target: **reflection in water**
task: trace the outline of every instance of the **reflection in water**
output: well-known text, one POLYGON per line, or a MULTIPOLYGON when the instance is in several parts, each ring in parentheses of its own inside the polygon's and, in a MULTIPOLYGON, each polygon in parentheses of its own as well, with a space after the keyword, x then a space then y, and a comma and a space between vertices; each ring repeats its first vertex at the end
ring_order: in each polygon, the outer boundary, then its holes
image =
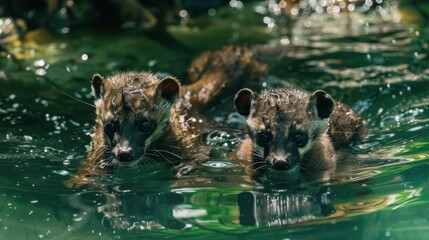
POLYGON ((98 207, 98 212, 103 213, 103 224, 109 224, 114 229, 139 230, 152 230, 168 228, 169 229, 183 229, 186 225, 173 217, 173 210, 176 205, 183 203, 184 199, 182 195, 171 192, 152 192, 134 193, 113 193, 105 194, 106 199, 106 203, 98 207))
POLYGON ((239 224, 247 226, 268 226, 268 227, 289 225, 309 221, 332 214, 336 211, 330 203, 329 188, 321 188, 318 192, 314 193, 306 192, 291 193, 287 192, 275 192, 271 193, 257 192, 243 192, 237 195, 237 202, 240 214, 239 217, 239 224))
MULTIPOLYGON (((172 192, 160 192, 152 191, 148 192, 126 191, 112 191, 102 190, 98 193, 90 192, 74 195, 69 200, 70 204, 81 211, 77 214, 74 214, 74 218, 79 218, 84 222, 92 217, 88 213, 97 212, 97 216, 101 217, 100 222, 105 228, 114 230, 124 230, 128 231, 137 230, 152 230, 173 229, 177 230, 185 228, 186 224, 175 218, 176 211, 173 209, 178 205, 184 203, 184 197, 180 194, 172 192)), ((77 223, 74 227, 78 229, 82 227, 81 223, 77 223)))

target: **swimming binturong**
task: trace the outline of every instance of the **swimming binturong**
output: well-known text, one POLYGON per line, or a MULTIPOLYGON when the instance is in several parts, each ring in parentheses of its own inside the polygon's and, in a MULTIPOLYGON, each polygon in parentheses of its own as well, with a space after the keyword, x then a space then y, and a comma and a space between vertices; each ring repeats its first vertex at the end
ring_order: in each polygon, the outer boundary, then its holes
POLYGON ((209 130, 209 125, 201 113, 226 96, 232 95, 236 86, 245 80, 250 81, 266 73, 266 65, 254 59, 251 50, 245 47, 235 46, 228 46, 221 49, 204 53, 194 60, 188 70, 189 80, 192 84, 182 86, 176 78, 170 77, 160 78, 152 73, 144 72, 126 72, 107 77, 97 74, 92 77, 92 92, 95 98, 96 119, 94 129, 91 135, 91 143, 87 159, 82 163, 79 169, 65 185, 72 187, 78 187, 82 185, 90 184, 92 176, 103 175, 111 172, 116 168, 126 168, 143 167, 147 165, 159 165, 163 163, 176 166, 178 176, 187 172, 191 169, 195 161, 209 159, 211 148, 205 145, 201 139, 199 134, 209 130))
POLYGON ((276 88, 264 90, 258 94, 249 89, 241 89, 236 95, 234 102, 237 112, 245 118, 244 125, 246 136, 235 153, 237 158, 242 161, 253 176, 259 176, 264 174, 267 178, 285 181, 296 181, 301 177, 323 172, 328 174, 336 169, 337 162, 346 156, 349 152, 351 145, 364 139, 367 134, 367 127, 363 117, 346 105, 333 100, 329 94, 322 90, 318 90, 312 93, 297 89, 276 88))

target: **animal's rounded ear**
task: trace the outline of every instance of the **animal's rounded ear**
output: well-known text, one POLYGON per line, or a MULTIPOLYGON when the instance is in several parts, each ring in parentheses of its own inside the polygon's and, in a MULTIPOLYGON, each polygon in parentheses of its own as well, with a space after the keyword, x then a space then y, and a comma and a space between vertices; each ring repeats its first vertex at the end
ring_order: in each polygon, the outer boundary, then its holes
POLYGON ((170 102, 174 102, 179 94, 180 90, 180 84, 178 80, 172 77, 167 77, 163 79, 162 79, 159 84, 157 88, 157 93, 163 98, 169 101, 170 102))
POLYGON ((236 95, 234 99, 234 104, 237 112, 241 115, 247 117, 250 115, 251 110, 252 106, 252 102, 254 98, 254 94, 250 89, 246 88, 242 89, 236 94, 236 95))
POLYGON ((101 75, 97 74, 94 74, 92 78, 92 91, 95 98, 96 99, 100 99, 104 92, 104 79, 101 75))
POLYGON ((322 90, 317 90, 311 95, 310 100, 310 104, 309 106, 312 113, 319 118, 322 119, 328 118, 332 112, 334 108, 334 101, 330 95, 324 91, 322 90))

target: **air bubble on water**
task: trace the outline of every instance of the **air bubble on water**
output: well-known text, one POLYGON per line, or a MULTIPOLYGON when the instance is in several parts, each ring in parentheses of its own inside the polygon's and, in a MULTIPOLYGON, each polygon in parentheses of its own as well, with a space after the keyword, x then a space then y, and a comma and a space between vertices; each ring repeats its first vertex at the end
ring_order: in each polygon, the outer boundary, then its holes
POLYGON ((204 166, 214 168, 219 168, 223 169, 232 168, 238 166, 235 164, 230 162, 216 161, 209 161, 201 164, 204 166))
POLYGON ((67 159, 63 161, 63 165, 67 166, 70 165, 71 161, 70 163, 70 160, 67 159))

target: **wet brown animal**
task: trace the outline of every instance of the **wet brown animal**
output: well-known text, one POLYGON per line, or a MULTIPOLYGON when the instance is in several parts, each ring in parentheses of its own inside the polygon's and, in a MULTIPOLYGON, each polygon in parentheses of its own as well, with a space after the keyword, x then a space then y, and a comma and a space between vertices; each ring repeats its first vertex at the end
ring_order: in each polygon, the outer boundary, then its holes
POLYGON ((181 86, 178 80, 172 77, 161 79, 151 73, 141 72, 126 72, 104 78, 97 74, 92 78, 92 91, 95 98, 96 116, 94 131, 91 135, 91 145, 87 160, 83 162, 79 170, 66 185, 70 187, 76 187, 90 183, 92 176, 105 174, 112 171, 116 167, 134 167, 140 165, 167 163, 174 165, 186 163, 178 172, 178 176, 190 170, 192 164, 187 164, 199 160, 205 160, 209 158, 211 149, 201 141, 200 134, 208 129, 207 123, 199 114, 220 100, 233 93, 235 87, 245 81, 250 81, 266 73, 266 66, 254 59, 251 51, 247 47, 229 46, 219 50, 206 52, 193 61, 188 72, 191 85, 181 86))
POLYGON ((283 180, 297 180, 302 173, 313 173, 323 171, 334 171, 338 160, 345 156, 350 145, 364 138, 368 134, 364 118, 344 104, 334 101, 331 96, 321 89, 311 93, 295 89, 273 89, 265 90, 260 93, 255 93, 248 89, 242 89, 237 94, 234 101, 237 112, 245 117, 245 129, 247 136, 236 153, 238 158, 244 160, 246 165, 250 166, 252 174, 256 176, 265 173, 270 178, 279 178, 283 180))

